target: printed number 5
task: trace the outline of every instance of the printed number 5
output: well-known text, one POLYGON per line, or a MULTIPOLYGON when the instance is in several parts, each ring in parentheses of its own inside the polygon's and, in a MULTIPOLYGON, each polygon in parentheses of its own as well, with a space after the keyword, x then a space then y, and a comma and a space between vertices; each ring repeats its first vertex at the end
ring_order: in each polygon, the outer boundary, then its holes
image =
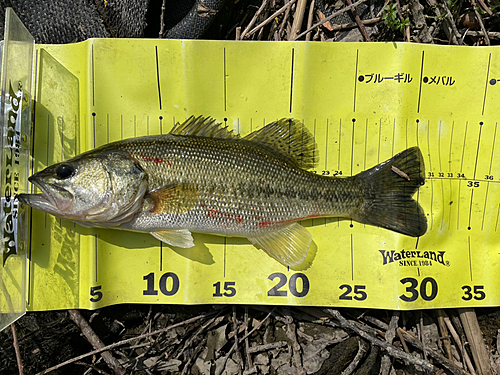
POLYGON ((100 291, 102 287, 101 285, 99 286, 91 287, 90 290, 90 296, 91 294, 92 298, 90 298, 90 301, 95 303, 101 300, 103 296, 103 293, 100 291))

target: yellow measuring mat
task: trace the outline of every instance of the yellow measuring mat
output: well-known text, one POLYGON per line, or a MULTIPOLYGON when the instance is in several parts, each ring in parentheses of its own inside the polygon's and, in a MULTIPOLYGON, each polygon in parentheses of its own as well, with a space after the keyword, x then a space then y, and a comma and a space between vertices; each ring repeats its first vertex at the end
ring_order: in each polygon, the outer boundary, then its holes
MULTIPOLYGON (((94 39, 69 45, 37 45, 34 60, 32 156, 31 174, 90 149, 121 139, 169 133, 175 124, 193 115, 211 116, 243 136, 281 118, 297 118, 315 139, 317 164, 315 174, 344 177, 358 174, 411 147, 418 146, 423 154, 426 181, 414 195, 426 214, 428 230, 418 239, 348 219, 328 218, 301 220, 314 239, 306 261, 300 266, 287 268, 245 239, 193 233, 195 246, 188 249, 167 246, 147 233, 87 228, 25 206, 30 215, 28 244, 27 310, 94 308, 120 303, 212 304, 216 303, 309 305, 396 309, 441 308, 500 305, 500 128, 497 123, 500 115, 500 48, 451 47, 409 44, 286 43, 210 41, 94 39)), ((41 192, 31 185, 31 193, 41 192)))

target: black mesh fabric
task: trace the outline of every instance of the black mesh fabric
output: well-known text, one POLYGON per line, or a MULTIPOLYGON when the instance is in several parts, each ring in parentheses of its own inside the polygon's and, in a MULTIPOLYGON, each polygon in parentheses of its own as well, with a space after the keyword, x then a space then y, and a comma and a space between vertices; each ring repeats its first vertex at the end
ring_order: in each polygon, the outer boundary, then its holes
MULTIPOLYGON (((143 37, 150 0, 4 0, 0 0, 0 37, 3 38, 5 13, 6 7, 12 7, 23 23, 34 37, 36 42, 50 44, 67 43, 84 40, 93 37, 123 37, 132 38, 143 37)), ((164 37, 193 39, 200 38, 207 29, 226 0, 167 0, 165 15, 165 27, 164 37)), ((161 2, 155 1, 155 9, 149 9, 149 16, 159 23, 161 15, 161 2)))
POLYGON ((64 0, 60 1, 46 0, 0 0, 0 15, 1 35, 3 39, 5 12, 6 7, 12 7, 15 12, 34 37, 37 43, 69 43, 76 40, 80 41, 92 37, 111 37, 105 26, 94 4, 86 0, 64 0))

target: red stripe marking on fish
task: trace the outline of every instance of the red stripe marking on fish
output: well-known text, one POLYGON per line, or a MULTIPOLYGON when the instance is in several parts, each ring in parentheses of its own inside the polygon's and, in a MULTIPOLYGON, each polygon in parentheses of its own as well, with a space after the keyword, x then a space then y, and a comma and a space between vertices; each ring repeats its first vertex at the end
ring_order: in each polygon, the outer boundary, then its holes
POLYGON ((244 223, 244 219, 239 215, 224 213, 216 209, 212 208, 211 208, 207 210, 207 217, 216 219, 219 218, 225 218, 232 221, 237 222, 235 223, 240 224, 244 223))
POLYGON ((173 165, 167 160, 163 160, 159 158, 155 157, 148 157, 144 155, 139 155, 143 160, 147 161, 151 161, 155 163, 156 164, 164 163, 165 161, 169 166, 173 165))

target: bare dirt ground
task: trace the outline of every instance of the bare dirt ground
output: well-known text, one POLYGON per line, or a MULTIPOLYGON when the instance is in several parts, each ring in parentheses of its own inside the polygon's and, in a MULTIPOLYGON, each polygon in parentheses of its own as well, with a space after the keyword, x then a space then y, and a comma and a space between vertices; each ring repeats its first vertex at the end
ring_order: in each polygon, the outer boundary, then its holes
MULTIPOLYGON (((27 314, 10 328, 0 333, 0 374, 35 373, 68 374, 222 374, 357 374, 495 374, 500 372, 500 308, 428 310, 406 312, 373 310, 248 306, 203 306, 117 305, 94 311, 59 311, 27 314)), ((415 0, 357 1, 354 13, 350 7, 351 1, 303 0, 229 1, 205 37, 215 39, 262 40, 314 40, 326 42, 343 41, 403 41, 415 43, 480 46, 497 44, 500 37, 500 19, 498 15, 499 0, 415 0)), ((161 0, 152 0, 146 37, 156 37, 160 29, 161 0)))

